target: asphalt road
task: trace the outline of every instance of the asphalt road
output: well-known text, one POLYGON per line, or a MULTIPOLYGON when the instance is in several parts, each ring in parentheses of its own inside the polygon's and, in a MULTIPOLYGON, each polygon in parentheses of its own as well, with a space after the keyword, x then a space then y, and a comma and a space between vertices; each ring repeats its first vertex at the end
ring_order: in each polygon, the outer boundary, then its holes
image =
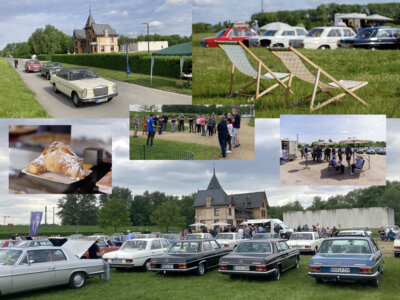
MULTIPOLYGON (((157 104, 192 104, 192 97, 175 93, 163 91, 123 82, 110 80, 117 83, 118 95, 111 101, 98 104, 89 103, 85 104, 78 108, 74 106, 70 98, 60 93, 56 94, 48 81, 38 73, 26 73, 24 70, 24 60, 20 59, 17 71, 25 83, 34 93, 36 98, 43 107, 53 118, 114 118, 129 117, 129 105, 134 104, 140 105, 144 104, 148 105, 157 104)), ((10 64, 14 67, 14 60, 9 60, 10 64)))

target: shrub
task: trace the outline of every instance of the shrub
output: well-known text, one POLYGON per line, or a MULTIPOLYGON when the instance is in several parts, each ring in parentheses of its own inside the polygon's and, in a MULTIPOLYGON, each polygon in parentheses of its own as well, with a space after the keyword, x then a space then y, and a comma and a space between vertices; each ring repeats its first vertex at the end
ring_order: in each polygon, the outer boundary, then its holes
POLYGON ((37 59, 41 61, 45 61, 49 60, 49 55, 47 54, 38 54, 37 57, 37 59))

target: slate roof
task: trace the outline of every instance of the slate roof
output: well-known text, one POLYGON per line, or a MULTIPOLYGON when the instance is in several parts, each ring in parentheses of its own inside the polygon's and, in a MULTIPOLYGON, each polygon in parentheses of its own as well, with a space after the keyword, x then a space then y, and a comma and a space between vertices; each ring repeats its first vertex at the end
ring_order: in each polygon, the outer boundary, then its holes
POLYGON ((91 14, 91 10, 89 13, 89 14, 86 24, 84 28, 89 28, 93 25, 91 24, 95 24, 95 22, 91 14))
POLYGON ((109 25, 107 24, 93 24, 92 27, 96 36, 104 36, 105 34, 105 30, 108 29, 108 35, 111 36, 118 36, 117 32, 109 25))
POLYGON ((75 35, 76 39, 81 40, 86 40, 86 36, 85 31, 84 29, 74 29, 74 31, 73 31, 75 35))
POLYGON ((212 178, 208 186, 207 190, 214 189, 220 189, 222 188, 215 174, 215 170, 212 177, 212 178))
POLYGON ((236 207, 247 208, 257 208, 262 206, 262 202, 264 198, 266 196, 264 191, 260 192, 247 193, 230 195, 229 197, 231 197, 232 196, 236 207), (247 198, 247 206, 244 206, 244 203, 247 198))

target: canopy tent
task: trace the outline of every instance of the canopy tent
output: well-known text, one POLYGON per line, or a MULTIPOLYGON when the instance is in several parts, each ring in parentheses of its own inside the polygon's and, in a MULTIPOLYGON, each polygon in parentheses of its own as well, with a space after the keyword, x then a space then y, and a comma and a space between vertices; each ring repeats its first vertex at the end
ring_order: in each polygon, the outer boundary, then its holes
POLYGON ((219 221, 219 222, 214 223, 211 225, 216 226, 228 226, 231 224, 223 222, 219 221))
POLYGON ((369 20, 384 21, 393 21, 393 19, 378 14, 374 14, 369 16, 365 19, 369 20))
POLYGON ((159 51, 152 53, 151 64, 151 81, 152 83, 152 78, 154 63, 154 57, 157 56, 180 56, 180 74, 182 74, 183 70, 184 58, 188 56, 192 56, 192 42, 187 42, 189 43, 184 43, 165 48, 159 51))
POLYGON ((200 222, 198 222, 196 223, 188 225, 191 226, 204 226, 207 225, 200 222))
POLYGON ((265 25, 260 28, 262 30, 275 30, 290 29, 291 27, 291 26, 285 23, 278 22, 274 22, 265 25))
POLYGON ((371 140, 367 140, 355 139, 346 139, 348 140, 343 140, 338 143, 341 144, 361 144, 373 142, 371 140))

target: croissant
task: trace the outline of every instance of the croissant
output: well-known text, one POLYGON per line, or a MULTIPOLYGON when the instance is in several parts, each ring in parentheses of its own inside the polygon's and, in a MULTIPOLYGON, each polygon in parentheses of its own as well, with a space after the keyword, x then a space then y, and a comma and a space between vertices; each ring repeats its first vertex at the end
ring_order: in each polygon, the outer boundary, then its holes
POLYGON ((71 178, 84 178, 84 172, 81 160, 72 150, 70 146, 58 141, 55 141, 50 145, 46 147, 39 157, 38 157, 29 164, 27 171, 31 174, 37 175, 48 171, 56 173, 61 173, 71 178))

